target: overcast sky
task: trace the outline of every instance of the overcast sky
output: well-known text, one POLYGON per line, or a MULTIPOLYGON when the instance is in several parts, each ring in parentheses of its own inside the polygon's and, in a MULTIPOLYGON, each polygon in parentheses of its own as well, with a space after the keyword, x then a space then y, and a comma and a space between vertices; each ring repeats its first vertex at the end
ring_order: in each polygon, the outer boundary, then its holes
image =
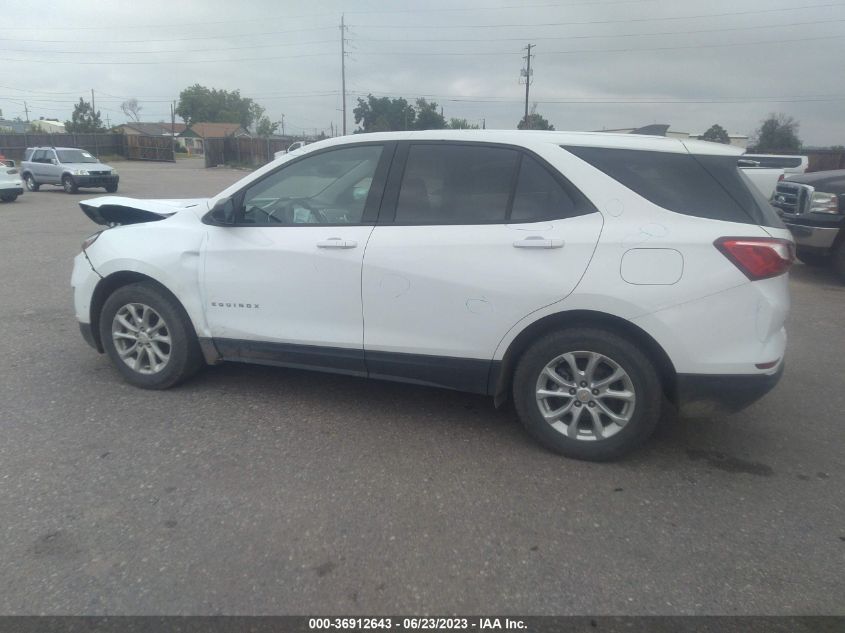
POLYGON ((842 48, 845 37, 845 0, 466 0, 395 1, 205 0, 89 1, 44 1, 35 12, 30 2, 0 1, 0 107, 5 117, 23 116, 25 100, 31 117, 69 119, 74 101, 95 89, 97 107, 113 125, 125 121, 119 105, 127 97, 138 97, 144 121, 169 120, 169 104, 183 88, 195 83, 242 92, 264 106, 274 121, 285 115, 286 132, 296 134, 341 125, 340 18, 345 11, 350 52, 347 58, 348 130, 354 130, 352 109, 359 95, 426 96, 442 105, 446 117, 463 117, 491 128, 514 128, 523 114, 524 87, 518 81, 526 43, 536 44, 530 100, 557 129, 588 130, 668 123, 676 131, 699 132, 718 122, 732 133, 751 134, 769 112, 782 112, 798 119, 804 145, 845 144, 845 77, 842 48))

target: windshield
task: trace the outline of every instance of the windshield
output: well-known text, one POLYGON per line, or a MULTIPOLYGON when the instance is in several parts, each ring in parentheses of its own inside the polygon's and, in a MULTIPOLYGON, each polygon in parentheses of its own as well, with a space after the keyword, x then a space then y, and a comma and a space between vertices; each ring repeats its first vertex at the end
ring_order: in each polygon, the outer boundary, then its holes
POLYGON ((75 149, 70 149, 68 150, 56 150, 57 152, 58 158, 61 163, 99 163, 98 159, 86 151, 75 149))

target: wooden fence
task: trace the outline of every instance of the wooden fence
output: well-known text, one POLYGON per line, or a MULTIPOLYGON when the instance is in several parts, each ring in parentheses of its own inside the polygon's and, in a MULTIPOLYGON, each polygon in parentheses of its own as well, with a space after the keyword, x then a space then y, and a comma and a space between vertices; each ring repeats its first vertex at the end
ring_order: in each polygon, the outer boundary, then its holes
POLYGON ((214 167, 218 165, 229 164, 243 165, 257 167, 273 160, 275 152, 284 151, 295 139, 291 137, 267 138, 235 137, 226 137, 224 138, 210 138, 204 139, 204 152, 206 167, 214 167))
POLYGON ((28 133, 24 134, 0 134, 0 151, 6 158, 21 161, 26 147, 70 147, 83 149, 97 156, 120 156, 132 160, 174 161, 174 157, 171 138, 107 133, 101 134, 71 134, 28 133))

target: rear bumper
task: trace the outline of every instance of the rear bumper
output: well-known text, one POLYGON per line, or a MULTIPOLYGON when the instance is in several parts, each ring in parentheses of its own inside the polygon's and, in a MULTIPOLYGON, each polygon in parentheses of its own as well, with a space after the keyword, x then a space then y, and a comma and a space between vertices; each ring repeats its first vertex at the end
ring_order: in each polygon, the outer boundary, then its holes
POLYGON ((74 175, 72 178, 78 187, 103 187, 117 185, 119 181, 119 176, 84 175, 74 175))
POLYGON ((677 375, 677 401, 680 414, 685 417, 711 417, 715 415, 734 413, 747 407, 761 398, 773 389, 781 379, 786 364, 782 362, 774 374, 730 375, 682 374, 677 375))
POLYGON ((822 227, 802 225, 785 222, 787 227, 793 235, 797 246, 823 250, 828 249, 832 246, 840 229, 839 227, 822 227))

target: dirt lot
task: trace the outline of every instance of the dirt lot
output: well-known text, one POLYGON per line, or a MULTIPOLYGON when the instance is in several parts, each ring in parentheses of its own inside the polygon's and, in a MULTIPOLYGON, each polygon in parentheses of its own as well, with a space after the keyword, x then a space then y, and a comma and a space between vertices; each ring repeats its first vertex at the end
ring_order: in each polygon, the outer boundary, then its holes
MULTIPOLYGON (((233 364, 209 369, 185 386, 161 394, 126 386, 104 357, 96 354, 80 338, 71 307, 70 269, 81 240, 95 230, 76 204, 90 194, 71 195, 48 188, 0 206, 3 298, 0 304, 0 529, 0 613, 103 614, 411 613, 730 614, 845 614, 845 513, 843 507, 845 416, 845 289, 824 272, 797 265, 792 275, 793 305, 786 373, 779 389, 741 415, 704 422, 669 421, 646 448, 623 462, 603 465, 564 460, 541 449, 524 434, 510 411, 496 411, 485 397, 352 378, 233 364)), ((206 170, 182 160, 175 165, 120 163, 122 195, 165 198, 212 195, 244 174, 226 169, 206 170)))

